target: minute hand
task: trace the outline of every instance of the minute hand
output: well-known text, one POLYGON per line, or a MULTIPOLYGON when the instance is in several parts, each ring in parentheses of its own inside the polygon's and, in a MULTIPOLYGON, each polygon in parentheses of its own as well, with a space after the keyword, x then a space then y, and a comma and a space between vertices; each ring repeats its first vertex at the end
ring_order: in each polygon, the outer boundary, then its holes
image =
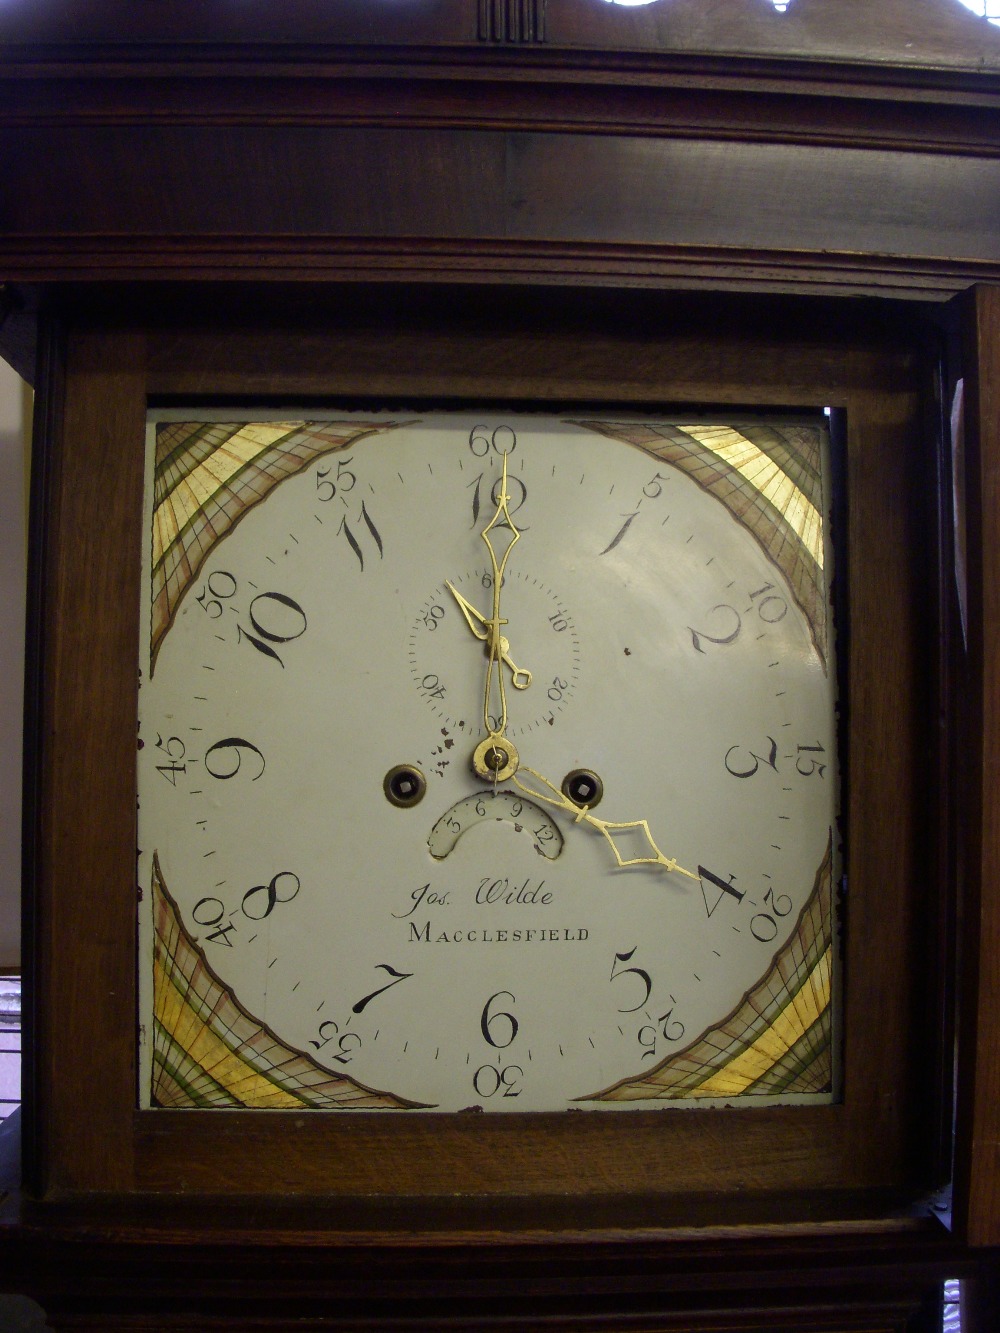
MULTIPOLYGON (((455 598, 472 633, 482 642, 488 642, 489 637, 486 618, 470 603, 464 598, 450 582, 446 580, 445 585, 455 598)), ((531 684, 532 674, 529 670, 520 668, 515 664, 509 654, 509 641, 501 635, 500 642, 500 659, 510 668, 513 686, 518 689, 525 689, 531 684)))
POLYGON ((701 879, 698 875, 679 865, 676 860, 665 856, 654 841, 646 819, 623 822, 605 821, 591 814, 588 807, 579 805, 571 800, 554 784, 531 768, 521 765, 512 780, 529 797, 549 804, 574 815, 576 822, 586 821, 603 835, 610 846, 618 865, 623 868, 644 865, 659 865, 669 872, 681 874, 696 880, 701 879), (654 855, 623 858, 613 838, 612 832, 641 828, 654 855), (521 774, 530 774, 545 790, 541 790, 523 781, 521 774))
POLYGON ((484 695, 484 725, 490 739, 505 736, 507 723, 506 696, 501 662, 503 650, 500 627, 508 622, 500 617, 501 593, 504 571, 511 552, 521 535, 513 522, 508 508, 509 498, 507 491, 507 453, 504 452, 501 485, 496 511, 490 521, 482 531, 481 536, 489 552, 493 582, 493 615, 483 621, 487 636, 489 658, 484 695), (499 561, 491 540, 491 532, 502 524, 507 528, 511 535, 499 561), (500 712, 498 724, 495 728, 491 720, 491 707, 494 663, 496 668, 500 712))

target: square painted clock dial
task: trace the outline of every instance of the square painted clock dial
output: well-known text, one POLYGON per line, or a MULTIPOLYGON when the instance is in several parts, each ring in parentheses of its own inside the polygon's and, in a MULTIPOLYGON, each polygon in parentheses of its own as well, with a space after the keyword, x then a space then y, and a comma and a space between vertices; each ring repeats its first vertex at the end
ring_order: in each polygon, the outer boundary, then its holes
POLYGON ((141 1105, 419 1112, 613 1111, 827 1101, 837 1099, 837 737, 827 428, 822 417, 770 420, 404 411, 210 413, 155 412, 149 425, 139 757, 141 1105))

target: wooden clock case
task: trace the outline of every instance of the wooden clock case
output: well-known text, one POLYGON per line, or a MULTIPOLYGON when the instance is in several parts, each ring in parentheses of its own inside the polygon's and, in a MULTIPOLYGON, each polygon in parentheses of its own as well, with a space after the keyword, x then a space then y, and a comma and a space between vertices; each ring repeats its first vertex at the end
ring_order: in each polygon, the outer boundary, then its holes
POLYGON ((25 848, 29 1007, 24 1186, 0 1217, 0 1277, 43 1301, 54 1327, 93 1329, 634 1329, 696 1333, 931 1333, 945 1276, 967 1278, 972 1333, 991 1329, 1000 1220, 1000 1092, 998 798, 993 781, 1000 626, 1000 288, 1000 254, 988 226, 999 113, 992 76, 949 67, 943 27, 926 27, 921 69, 873 71, 827 31, 825 54, 663 52, 637 18, 624 54, 553 3, 543 47, 534 20, 512 37, 512 8, 487 6, 443 49, 449 5, 397 32, 351 5, 318 55, 303 3, 261 21, 261 51, 226 46, 218 26, 189 43, 110 4, 96 6, 61 43, 17 4, 0 24, 8 61, 1 139, 18 193, 3 209, 4 350, 36 383, 25 848), (618 410, 831 408, 837 441, 845 860, 843 1095, 833 1107, 525 1117, 370 1117, 136 1110, 135 741, 143 423, 148 403, 594 405, 618 410), (877 219, 868 193, 889 166, 926 208, 903 225, 877 219), (740 222, 765 197, 759 181, 788 170, 808 185, 786 221, 740 222), (957 180, 985 238, 974 256, 950 257, 947 237, 957 180), (853 219, 825 246, 815 191, 829 178, 853 219), (948 419, 962 380, 965 450, 953 458, 948 419), (130 50, 115 41, 114 22, 138 24, 130 50), (39 153, 51 154, 45 183, 28 172, 39 153), (919 175, 932 150, 941 179, 919 175))
MULTIPOLYGON (((134 1262, 156 1266, 167 1247, 181 1266, 220 1247, 226 1272, 237 1244, 309 1274, 307 1310, 349 1281, 360 1293, 418 1266, 447 1289, 459 1261, 466 1280, 486 1282, 500 1255, 517 1278, 510 1319, 528 1319, 543 1291, 527 1276, 545 1255, 563 1291, 584 1304, 616 1278, 598 1270, 681 1272, 708 1243, 718 1264, 783 1262, 784 1298, 804 1321, 819 1255, 884 1251, 923 1269, 921 1302, 932 1299, 924 1278, 958 1261, 929 1200, 949 1179, 954 908, 950 895, 950 724, 952 561, 939 494, 942 330, 906 309, 793 301, 564 293, 557 313, 535 292, 393 292, 351 287, 296 294, 282 315, 184 318, 136 291, 75 298, 65 316, 46 322, 36 480, 35 639, 31 935, 35 943, 33 1057, 26 1107, 33 1133, 19 1246, 36 1232, 70 1255, 82 1235, 126 1234, 134 1262), (349 402, 390 405, 453 402, 776 409, 829 406, 841 440, 840 578, 847 581, 842 637, 845 860, 843 1100, 829 1107, 605 1115, 424 1117, 136 1110, 135 995, 135 731, 144 419, 148 403, 349 402)), ((49 1302, 62 1296, 51 1271, 43 1283, 49 1302)), ((252 1309, 271 1308, 257 1289, 252 1309)))

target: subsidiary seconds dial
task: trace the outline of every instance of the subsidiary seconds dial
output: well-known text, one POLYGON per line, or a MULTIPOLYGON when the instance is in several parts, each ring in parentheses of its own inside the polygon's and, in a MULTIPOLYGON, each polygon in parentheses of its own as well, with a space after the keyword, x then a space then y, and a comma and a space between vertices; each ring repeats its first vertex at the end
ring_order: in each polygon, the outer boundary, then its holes
MULTIPOLYGON (((411 674, 420 695, 439 718, 466 735, 483 735, 481 683, 469 669, 469 623, 482 638, 484 662, 488 653, 485 631, 475 613, 476 604, 486 607, 491 596, 492 576, 486 567, 456 576, 450 586, 442 584, 424 601, 412 624, 408 653, 411 674)), ((505 665, 511 688, 520 692, 512 698, 511 736, 521 736, 543 725, 553 725, 571 701, 581 671, 581 649, 574 618, 563 599, 530 572, 511 569, 504 577, 504 594, 523 635, 530 633, 533 656, 523 664, 511 657, 505 665)))

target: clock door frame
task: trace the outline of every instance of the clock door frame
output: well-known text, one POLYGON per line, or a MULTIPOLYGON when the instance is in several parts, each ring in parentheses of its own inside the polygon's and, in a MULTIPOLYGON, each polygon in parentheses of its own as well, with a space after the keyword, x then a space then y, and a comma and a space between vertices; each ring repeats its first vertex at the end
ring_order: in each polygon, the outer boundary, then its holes
POLYGON ((916 1202, 947 1180, 950 1133, 951 905, 947 839, 939 818, 948 758, 939 741, 943 681, 939 643, 951 634, 939 537, 940 410, 935 398, 940 348, 933 321, 906 310, 808 300, 567 293, 557 316, 539 292, 424 292, 405 307, 358 286, 326 289, 323 316, 279 307, 258 318, 203 309, 195 321, 138 297, 129 312, 76 306, 49 320, 43 336, 33 533, 31 694, 26 829, 33 1060, 27 1073, 28 1189, 43 1209, 86 1200, 100 1209, 252 1196, 353 1235, 388 1229, 398 1234, 519 1237, 538 1231, 599 1237, 707 1226, 911 1225, 916 1202), (135 729, 144 422, 148 402, 577 405, 640 409, 836 407, 846 414, 843 566, 848 580, 845 825, 849 886, 844 934, 844 1094, 839 1106, 604 1115, 467 1117, 136 1110, 135 995, 135 729))

